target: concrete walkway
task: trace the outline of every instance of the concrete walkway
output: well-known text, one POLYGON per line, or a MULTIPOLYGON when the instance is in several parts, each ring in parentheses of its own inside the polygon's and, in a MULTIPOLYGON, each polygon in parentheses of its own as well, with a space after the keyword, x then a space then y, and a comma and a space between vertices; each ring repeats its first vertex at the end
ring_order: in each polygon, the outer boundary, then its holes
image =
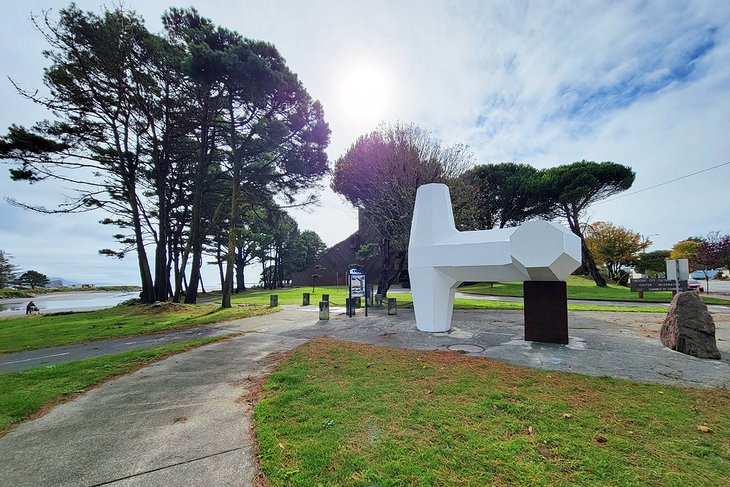
MULTIPOLYGON (((250 423, 248 415, 250 408, 242 397, 250 390, 255 379, 268 372, 275 361, 277 352, 283 352, 304 343, 303 339, 255 333, 234 338, 177 355, 91 390, 70 402, 55 407, 46 415, 23 424, 0 439, 0 486, 142 486, 208 486, 251 485, 256 471, 256 463, 249 437, 250 423)), ((295 321, 298 326, 311 325, 317 316, 288 309, 280 313, 244 320, 243 329, 265 325, 284 326, 295 321)))
POLYGON ((256 472, 255 459, 248 433, 250 407, 245 398, 257 379, 271 370, 279 355, 315 337, 327 335, 336 338, 395 347, 461 351, 533 367, 696 387, 730 386, 730 314, 714 314, 722 360, 701 360, 671 351, 660 345, 657 334, 663 315, 655 313, 570 312, 570 343, 566 346, 524 342, 521 311, 456 311, 451 332, 430 334, 416 331, 412 310, 400 310, 396 317, 376 308, 368 319, 360 312, 354 319, 343 316, 343 310, 333 309, 331 321, 319 323, 316 307, 285 306, 283 312, 220 325, 231 331, 258 331, 180 354, 100 386, 65 404, 59 405, 44 416, 21 425, 0 440, 0 485, 146 486, 251 485, 256 472))

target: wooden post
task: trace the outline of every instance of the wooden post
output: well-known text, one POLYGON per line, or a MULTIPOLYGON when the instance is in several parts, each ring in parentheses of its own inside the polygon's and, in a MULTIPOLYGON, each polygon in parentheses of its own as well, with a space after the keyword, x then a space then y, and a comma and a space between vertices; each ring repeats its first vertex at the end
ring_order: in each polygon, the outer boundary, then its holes
POLYGON ((355 297, 354 300, 354 307, 357 308, 361 308, 362 306, 362 304, 361 297, 355 297))
POLYGON ((310 293, 303 293, 303 297, 302 304, 304 306, 308 306, 310 303, 310 293))
POLYGON ((346 298, 346 305, 347 315, 351 317, 355 315, 355 313, 354 298, 346 298))
POLYGON ((382 294, 377 294, 377 292, 374 296, 374 301, 376 306, 382 306, 382 294))
POLYGON ((270 307, 277 307, 278 305, 278 295, 274 294, 273 294, 271 295, 270 296, 270 307))
POLYGON ((388 315, 396 315, 397 313, 397 303, 396 298, 388 298, 388 315))
POLYGON ((322 320, 329 320, 329 302, 327 301, 320 301, 319 304, 319 319, 322 320))
POLYGON ((642 290, 638 290, 638 298, 640 299, 644 299, 644 291, 642 290))

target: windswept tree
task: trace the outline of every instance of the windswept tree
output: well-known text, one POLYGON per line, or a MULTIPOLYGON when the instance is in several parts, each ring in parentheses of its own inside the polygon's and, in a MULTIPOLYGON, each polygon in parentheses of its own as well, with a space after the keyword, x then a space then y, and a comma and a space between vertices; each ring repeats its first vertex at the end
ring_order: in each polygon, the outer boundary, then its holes
POLYGON ((58 208, 51 209, 25 204, 21 206, 46 213, 81 212, 102 208, 113 215, 103 221, 120 226, 126 232, 115 235, 127 250, 136 251, 144 303, 155 300, 154 285, 145 246, 149 216, 144 205, 146 187, 142 182, 146 172, 151 171, 161 153, 155 128, 162 109, 155 104, 160 98, 159 87, 151 74, 154 58, 162 56, 164 41, 148 32, 140 17, 120 9, 104 11, 101 15, 82 11, 73 5, 59 11, 59 20, 54 23, 46 16, 33 19, 51 47, 43 53, 52 63, 44 72, 44 81, 49 91, 48 96, 20 89, 20 93, 53 113, 56 120, 39 122, 30 129, 13 125, 0 142, 0 158, 18 163, 11 171, 12 179, 33 182, 48 178, 59 180, 74 187, 77 194, 58 208))
POLYGON ((383 255, 383 263, 377 292, 385 296, 389 287, 395 282, 407 264, 407 250, 417 187, 423 184, 439 182, 448 183, 461 174, 471 161, 471 156, 464 145, 444 147, 427 132, 413 125, 381 125, 378 130, 360 137, 335 164, 332 188, 360 210, 360 214, 378 237, 378 242, 365 242, 375 244, 370 248, 383 255))
POLYGON ((479 165, 467 171, 458 180, 463 184, 461 188, 453 188, 452 194, 457 225, 466 230, 502 228, 517 225, 531 218, 550 213, 552 206, 550 201, 541 197, 538 185, 539 172, 530 165, 509 163, 479 165))
POLYGON ((586 226, 585 233, 586 244, 592 255, 599 264, 604 264, 609 274, 609 278, 617 282, 621 281, 620 268, 636 263, 642 252, 651 245, 651 241, 637 232, 632 231, 621 226, 607 222, 597 221, 586 226))
POLYGON ((84 12, 73 5, 60 11, 57 23, 46 16, 33 19, 51 47, 45 53, 51 64, 43 76, 49 95, 18 87, 20 93, 54 113, 55 120, 40 122, 29 128, 12 125, 0 142, 0 158, 12 163, 11 178, 34 183, 47 178, 59 180, 77 190, 73 197, 56 209, 15 202, 23 207, 49 213, 103 210, 109 214, 100 222, 121 228, 114 237, 122 247, 99 252, 121 258, 131 252, 137 256, 144 303, 170 298, 195 304, 206 242, 225 268, 223 306, 229 306, 235 265, 245 265, 248 258, 238 234, 247 235, 246 207, 291 205, 304 189, 316 189, 316 183, 328 170, 325 152, 330 133, 320 103, 313 101, 272 44, 250 40, 216 25, 192 9, 170 9, 163 17, 163 34, 148 33, 141 18, 121 7, 99 13, 84 12), (154 245, 154 271, 147 253, 149 245, 154 245))
POLYGON ((636 175, 629 167, 611 162, 595 162, 583 160, 575 163, 548 168, 541 172, 539 183, 541 197, 546 201, 552 201, 555 216, 565 220, 572 232, 581 239, 582 257, 583 265, 598 286, 607 286, 596 265, 595 260, 586 243, 584 232, 586 221, 586 210, 594 203, 631 188, 636 175))
POLYGON ((170 38, 190 56, 183 67, 194 90, 198 115, 195 131, 199 138, 200 149, 196 170, 196 188, 194 193, 191 234, 194 262, 186 302, 195 302, 199 268, 195 265, 203 251, 201 225, 203 200, 211 179, 210 166, 216 161, 215 147, 219 148, 222 166, 230 176, 229 193, 226 197, 229 223, 225 257, 226 265, 223 289, 223 307, 230 307, 236 260, 236 247, 245 224, 241 219, 243 206, 268 204, 277 200, 293 203, 295 194, 310 187, 328 171, 325 149, 329 141, 330 130, 324 120, 322 106, 310 97, 303 86, 273 45, 265 42, 247 39, 232 31, 216 26, 192 9, 171 9, 163 19, 170 38))
POLYGON ((49 282, 48 277, 44 274, 34 270, 29 270, 22 273, 15 281, 17 285, 24 287, 37 288, 46 286, 49 282))
MULTIPOLYGON (((269 43, 236 38, 225 52, 226 73, 225 80, 226 94, 225 105, 229 166, 232 176, 232 190, 230 196, 230 220, 235 223, 240 220, 240 204, 245 197, 250 201, 253 194, 259 202, 263 196, 277 197, 291 203, 298 192, 313 185, 328 171, 327 158, 324 150, 328 144, 330 131, 323 117, 323 111, 319 102, 312 100, 295 74, 290 71, 276 49, 269 43)), ((228 254, 223 295, 223 307, 230 307, 238 226, 232 223, 229 230, 228 254)))

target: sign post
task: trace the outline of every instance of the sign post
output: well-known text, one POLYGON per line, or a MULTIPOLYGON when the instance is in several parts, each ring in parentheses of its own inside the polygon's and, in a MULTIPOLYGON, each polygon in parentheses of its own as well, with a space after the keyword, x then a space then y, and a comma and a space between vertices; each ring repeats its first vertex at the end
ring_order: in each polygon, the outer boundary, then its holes
POLYGON ((666 261, 666 271, 667 279, 675 281, 675 294, 681 290, 686 291, 686 285, 682 288, 681 282, 689 280, 689 264, 688 259, 671 259, 666 261))
MULTIPOLYGON (((366 297, 367 288, 366 285, 366 276, 364 272, 356 266, 351 266, 348 272, 348 287, 350 307, 348 310, 348 316, 352 317, 354 314, 353 298, 360 297, 366 297)), ((368 300, 365 298, 365 316, 368 317, 368 300)))

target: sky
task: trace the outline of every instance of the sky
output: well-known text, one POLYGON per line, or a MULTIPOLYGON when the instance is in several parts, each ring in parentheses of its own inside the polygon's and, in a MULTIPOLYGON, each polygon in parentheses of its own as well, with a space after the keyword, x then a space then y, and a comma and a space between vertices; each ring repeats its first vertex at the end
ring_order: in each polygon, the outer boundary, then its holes
MULTIPOLYGON (((332 134, 328 153, 331 166, 359 136, 375 129, 380 122, 412 122, 429 131, 445 145, 468 144, 477 163, 520 162, 543 168, 582 160, 611 161, 631 166, 637 175, 633 188, 619 197, 592 205, 587 216, 593 221, 610 221, 649 236, 653 249, 667 249, 680 240, 717 230, 730 234, 730 163, 686 178, 682 177, 730 161, 730 1, 713 1, 472 1, 208 1, 173 3, 169 0, 125 1, 125 7, 142 15, 151 31, 161 31, 160 15, 171 6, 195 6, 204 16, 247 37, 273 42, 313 98, 321 100, 332 134), (683 179, 651 189, 641 190, 678 178, 683 179)), ((52 181, 30 185, 10 181, 6 166, 0 162, 0 248, 13 255, 16 265, 78 282, 136 284, 138 277, 133 255, 121 261, 98 255, 96 250, 114 246, 115 229, 97 224, 104 214, 38 215, 7 204, 6 198, 46 205, 61 202, 70 189, 52 181)), ((26 88, 42 88, 45 41, 30 22, 30 13, 64 8, 68 2, 34 0, 4 4, 0 25, 0 41, 4 47, 0 75, 0 132, 12 124, 29 125, 49 115, 16 93, 8 76, 26 88)), ((338 195, 325 188, 319 207, 291 212, 301 229, 315 230, 329 246, 343 240, 357 228, 356 211, 338 195)), ((218 273, 213 266, 205 266, 205 284, 215 288, 218 273)), ((104 2, 78 0, 79 8, 100 12, 104 2)), ((250 272, 247 281, 257 281, 257 272, 250 272)))

